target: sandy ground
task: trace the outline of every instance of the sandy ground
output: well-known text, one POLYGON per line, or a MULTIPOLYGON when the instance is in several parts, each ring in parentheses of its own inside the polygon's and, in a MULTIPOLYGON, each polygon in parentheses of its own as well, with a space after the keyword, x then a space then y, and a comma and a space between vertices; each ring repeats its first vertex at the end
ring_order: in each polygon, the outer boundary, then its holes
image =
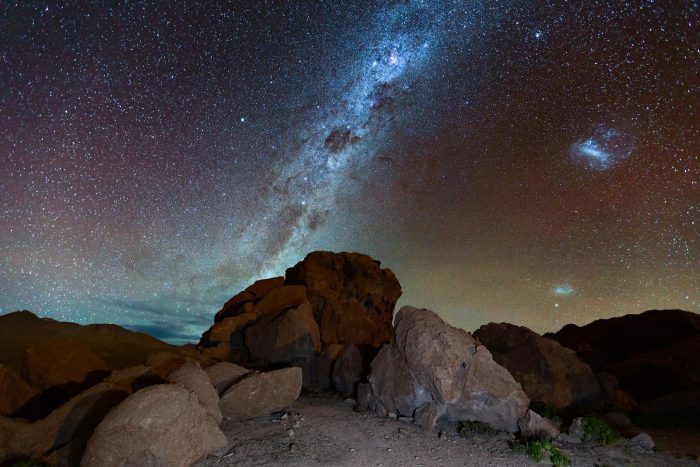
MULTIPOLYGON (((524 454, 513 451, 509 446, 510 435, 460 437, 453 431, 447 431, 440 437, 437 432, 425 431, 410 423, 384 418, 372 413, 356 413, 352 404, 334 397, 314 396, 302 396, 295 404, 286 417, 263 417, 242 422, 225 421, 222 427, 229 440, 229 447, 217 456, 211 456, 196 463, 197 467, 252 465, 281 465, 388 466, 399 465, 422 466, 517 466, 538 465, 524 454)), ((625 443, 603 447, 585 445, 556 445, 572 458, 575 466, 700 466, 698 461, 675 458, 665 453, 649 452, 625 443)))

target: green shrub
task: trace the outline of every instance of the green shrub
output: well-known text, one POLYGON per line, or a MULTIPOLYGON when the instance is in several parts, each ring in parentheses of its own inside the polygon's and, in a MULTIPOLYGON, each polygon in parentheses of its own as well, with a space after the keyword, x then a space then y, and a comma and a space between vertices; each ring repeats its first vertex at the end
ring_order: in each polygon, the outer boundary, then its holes
POLYGON ((572 465, 572 460, 558 449, 552 445, 551 441, 539 439, 516 443, 514 449, 518 451, 526 453, 531 459, 537 462, 549 461, 555 466, 568 466, 572 465))
POLYGON ((471 421, 466 421, 460 422, 458 428, 458 432, 460 436, 465 437, 476 434, 489 435, 494 435, 498 431, 486 423, 479 421, 471 421))
POLYGON ((613 429, 599 416, 589 416, 583 418, 583 441, 590 441, 602 444, 611 444, 619 440, 620 438, 619 434, 613 429))
POLYGON ((552 446, 550 452, 550 462, 555 466, 572 466, 572 460, 558 449, 552 446))

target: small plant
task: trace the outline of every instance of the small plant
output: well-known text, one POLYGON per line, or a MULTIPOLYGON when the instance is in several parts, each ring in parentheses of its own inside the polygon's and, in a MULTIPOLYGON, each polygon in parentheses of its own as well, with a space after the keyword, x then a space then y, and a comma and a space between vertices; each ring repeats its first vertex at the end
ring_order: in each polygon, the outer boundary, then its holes
POLYGON ((470 420, 461 422, 458 427, 458 432, 460 436, 465 437, 476 434, 485 435, 492 435, 497 434, 497 430, 492 427, 486 423, 480 421, 470 420))
POLYGON ((552 445, 550 452, 550 462, 555 466, 572 466, 572 460, 558 449, 552 445))
POLYGON ((582 441, 591 441, 602 444, 611 444, 619 440, 620 438, 619 434, 606 423, 603 419, 598 416, 589 416, 583 418, 583 434, 582 441))
POLYGON ((513 448, 518 451, 523 452, 536 462, 550 461, 555 466, 569 466, 573 464, 570 458, 552 445, 551 441, 542 439, 534 439, 523 442, 519 442, 513 448))
POLYGON ((555 405, 551 403, 540 402, 538 401, 533 401, 530 405, 530 409, 543 417, 551 420, 556 423, 561 424, 563 419, 563 413, 561 409, 555 405))

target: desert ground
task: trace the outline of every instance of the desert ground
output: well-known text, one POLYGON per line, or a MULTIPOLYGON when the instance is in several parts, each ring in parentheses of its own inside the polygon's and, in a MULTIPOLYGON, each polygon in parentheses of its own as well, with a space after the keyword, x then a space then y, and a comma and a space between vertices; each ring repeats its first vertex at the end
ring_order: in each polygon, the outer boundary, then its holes
MULTIPOLYGON (((508 434, 490 435, 473 435, 466 438, 460 437, 454 428, 446 428, 441 435, 439 431, 426 431, 411 423, 382 417, 372 412, 356 412, 354 403, 329 395, 302 395, 290 410, 282 415, 262 417, 245 421, 225 421, 221 427, 230 442, 227 448, 216 456, 209 456, 194 465, 201 467, 252 465, 280 465, 389 466, 398 465, 421 466, 515 466, 538 465, 524 453, 514 451, 508 444, 514 437, 508 434)), ((664 452, 649 452, 625 442, 607 446, 579 445, 555 443, 560 450, 568 455, 576 466, 698 466, 700 458, 678 458, 664 452)))

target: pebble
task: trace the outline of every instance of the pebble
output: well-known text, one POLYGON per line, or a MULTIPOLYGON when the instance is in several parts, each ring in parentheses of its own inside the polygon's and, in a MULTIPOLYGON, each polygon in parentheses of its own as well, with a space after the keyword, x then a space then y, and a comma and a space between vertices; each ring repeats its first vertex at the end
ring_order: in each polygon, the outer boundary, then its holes
POLYGON ((343 402, 349 404, 354 404, 356 403, 355 399, 349 398, 345 398, 343 402))
POLYGON ((413 423, 414 420, 413 417, 400 416, 399 418, 398 416, 398 420, 405 423, 413 423))
POLYGON ((288 417, 289 413, 287 412, 286 412, 279 418, 282 420, 286 419, 288 417))
POLYGON ((397 413, 393 412, 388 412, 388 417, 391 419, 396 419, 398 417, 397 413))
POLYGON ((439 439, 442 440, 447 439, 446 433, 443 431, 439 431, 438 436, 439 439))
POLYGON ((289 450, 292 452, 296 452, 298 449, 298 445, 297 447, 296 443, 290 443, 289 446, 289 450))
POLYGON ((300 421, 296 421, 293 425, 294 430, 299 428, 301 423, 300 421))
POLYGON ((288 436, 292 437, 293 435, 294 437, 295 431, 292 429, 291 429, 287 431, 288 436))

